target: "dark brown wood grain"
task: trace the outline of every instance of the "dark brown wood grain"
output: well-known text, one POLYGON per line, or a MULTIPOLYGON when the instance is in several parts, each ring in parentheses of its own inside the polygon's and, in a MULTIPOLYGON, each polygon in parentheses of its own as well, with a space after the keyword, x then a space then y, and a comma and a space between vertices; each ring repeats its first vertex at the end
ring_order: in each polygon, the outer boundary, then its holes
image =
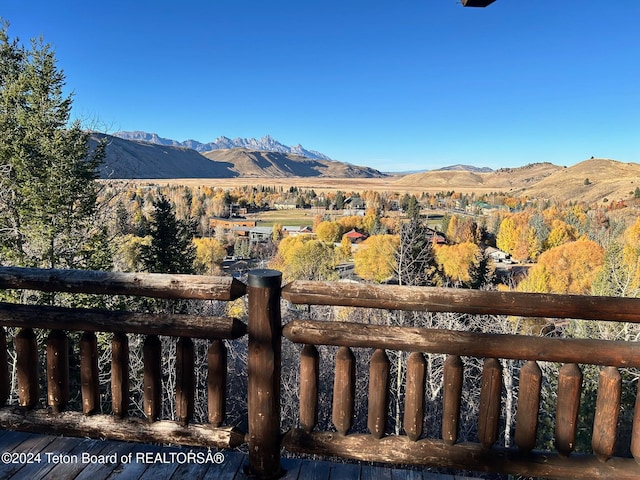
POLYGON ((64 409, 68 403, 69 399, 69 345, 68 338, 65 333, 59 330, 52 330, 48 337, 46 345, 47 391, 47 402, 49 406, 54 413, 58 413, 64 409))
POLYGON ((339 434, 345 435, 351 427, 354 414, 355 392, 355 358, 353 353, 349 347, 341 347, 336 354, 335 372, 333 393, 332 420, 334 425, 339 434))
POLYGON ((405 432, 410 439, 416 441, 422 434, 423 429, 424 413, 425 377, 426 367, 426 363, 421 353, 414 352, 409 355, 407 362, 406 380, 405 401, 405 408, 403 422, 405 432))
POLYGON ((620 408, 621 392, 622 382, 621 375, 615 367, 607 367, 601 370, 599 377, 598 390, 592 438, 592 445, 593 451, 599 460, 606 461, 613 455, 616 442, 617 427, 620 408))
POLYGON ((525 451, 530 451, 534 449, 536 445, 538 422, 542 373, 537 363, 533 361, 530 361, 521 367, 519 382, 519 391, 516 417, 515 444, 521 449, 525 451))
POLYGON ((194 411, 194 345, 192 339, 185 337, 181 337, 178 341, 176 347, 176 419, 180 424, 185 426, 192 420, 194 411))
POLYGON ((143 346, 143 361, 144 365, 143 384, 143 410, 146 418, 150 422, 160 419, 162 412, 162 405, 161 358, 161 343, 158 337, 154 335, 146 336, 143 346))
POLYGON ((207 351, 208 372, 207 383, 208 407, 208 421, 214 427, 218 427, 222 425, 226 415, 227 367, 227 349, 222 340, 213 340, 210 345, 207 351))
POLYGON ((456 355, 449 355, 445 361, 443 375, 443 403, 442 426, 442 439, 447 445, 452 445, 456 443, 458 435, 458 426, 460 414, 463 377, 463 364, 461 358, 456 355))
POLYGON ((5 326, 68 330, 135 333, 174 336, 185 336, 195 338, 238 338, 246 334, 246 325, 238 319, 190 315, 155 313, 157 314, 91 309, 80 309, 60 307, 12 304, 0 302, 0 323, 5 326))
POLYGON ((390 367, 389 360, 384 350, 376 349, 373 354, 370 362, 369 381, 368 410, 368 428, 374 438, 380 438, 384 435, 386 426, 389 394, 389 373, 390 367))
POLYGON ((11 388, 9 374, 8 352, 7 351, 6 333, 4 327, 0 327, 0 407, 4 406, 11 392, 11 388))
POLYGON ((115 333, 112 338, 111 346, 112 350, 111 379, 112 407, 113 414, 117 417, 122 418, 127 415, 129 406, 129 346, 127 334, 121 333, 115 333))
POLYGON ((565 364, 560 368, 558 376, 557 408, 556 412, 555 443, 556 448, 561 455, 569 456, 575 448, 578 414, 580 402, 583 375, 577 364, 565 364))
POLYGON ((312 431, 317 423, 318 415, 319 370, 319 354, 314 345, 305 345, 302 349, 300 356, 300 424, 303 429, 308 432, 312 431))
POLYGON ((39 394, 38 381, 38 355, 37 340, 33 329, 29 328, 22 328, 15 338, 16 363, 18 394, 19 405, 27 408, 33 408, 37 404, 39 394))
POLYGON ((277 477, 280 473, 280 406, 281 356, 281 328, 280 295, 281 273, 273 270, 254 270, 249 273, 247 290, 249 311, 248 331, 248 417, 249 469, 251 473, 266 478, 277 477))
POLYGON ((82 406, 83 412, 87 415, 93 414, 100 411, 100 385, 98 373, 98 347, 96 335, 92 332, 84 332, 79 343, 82 406))
POLYGON ((640 309, 640 298, 607 297, 492 291, 452 288, 399 286, 391 285, 347 284, 337 282, 297 280, 285 286, 282 293, 283 298, 295 304, 336 305, 343 306, 437 312, 455 312, 475 314, 510 315, 533 317, 569 318, 611 321, 640 322, 640 318, 637 314, 640 309))
POLYGON ((493 358, 489 358, 484 360, 481 386, 478 425, 478 435, 482 446, 489 448, 497 441, 501 406, 502 382, 502 367, 498 359, 493 358))
POLYGON ((44 269, 14 267, 0 267, 0 288, 27 289, 54 292, 92 293, 97 294, 141 296, 163 298, 232 300, 245 295, 245 285, 232 277, 176 274, 108 272, 104 271, 44 269))
POLYGON ((306 320, 293 320, 286 325, 283 331, 284 336, 295 343, 308 343, 318 345, 331 345, 451 354, 463 356, 577 363, 586 363, 613 366, 640 366, 640 351, 632 342, 565 338, 552 338, 510 334, 492 334, 436 329, 374 325, 349 322, 329 322, 306 320))

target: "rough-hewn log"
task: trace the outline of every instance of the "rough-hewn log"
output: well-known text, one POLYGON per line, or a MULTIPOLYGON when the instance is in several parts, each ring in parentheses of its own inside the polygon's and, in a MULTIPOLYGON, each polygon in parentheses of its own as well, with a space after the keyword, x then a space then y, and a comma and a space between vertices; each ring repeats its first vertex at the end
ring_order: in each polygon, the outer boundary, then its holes
POLYGON ((100 385, 98 373, 98 348, 96 335, 92 332, 84 332, 79 343, 82 405, 83 413, 87 415, 94 414, 100 410, 100 385))
POLYGON ((425 376, 426 368, 426 363, 422 354, 414 352, 408 356, 407 364, 406 379, 405 402, 405 408, 403 422, 405 432, 410 439, 414 441, 418 439, 421 435, 423 430, 424 412, 425 376))
POLYGON ((640 465, 640 382, 638 382, 638 387, 637 387, 633 421, 631 442, 630 449, 633 456, 640 465))
POLYGON ((592 445, 593 451, 599 460, 606 461, 613 455, 615 447, 616 439, 618 418, 620 409, 621 391, 622 382, 620 372, 614 367, 606 367, 600 372, 592 439, 592 445))
POLYGON ((533 361, 528 361, 520 370, 518 403, 516 417, 515 443, 521 450, 528 451, 533 450, 536 445, 538 422, 542 373, 537 363, 533 361))
POLYGON ((263 478, 275 478, 281 474, 280 459, 280 401, 281 361, 281 330, 280 293, 282 274, 278 271, 261 269, 249 271, 247 288, 249 309, 248 330, 248 413, 249 472, 263 478))
POLYGON ((161 417, 162 411, 161 355, 161 343, 158 337, 154 335, 146 336, 143 346, 143 361, 144 365, 143 386, 143 407, 144 413, 148 421, 152 422, 157 420, 161 417))
POLYGON ((460 414, 463 377, 463 364, 461 358, 456 355, 449 355, 445 361, 443 375, 443 403, 442 426, 442 438, 445 443, 452 446, 457 441, 458 433, 458 426, 460 414))
POLYGON ((498 359, 493 358, 489 358, 484 361, 482 377, 480 399, 478 425, 478 435, 481 443, 485 448, 489 448, 497 441, 501 407, 502 379, 502 367, 498 359))
POLYGON ((361 461, 438 467, 486 472, 495 472, 544 478, 592 480, 596 479, 637 480, 640 471, 637 463, 632 459, 612 458, 604 464, 592 456, 574 455, 567 457, 547 452, 523 452, 518 449, 509 449, 502 447, 487 449, 476 443, 461 443, 454 445, 448 445, 441 440, 423 439, 414 442, 405 436, 388 436, 377 440, 366 434, 354 434, 343 436, 330 432, 315 432, 307 433, 300 429, 295 429, 286 434, 283 440, 284 445, 290 452, 347 458, 361 461))
POLYGON ((640 350, 631 342, 582 339, 550 338, 520 335, 492 334, 409 327, 397 327, 344 322, 332 322, 305 320, 294 320, 286 325, 283 331, 284 336, 295 343, 308 343, 318 345, 331 345, 452 354, 462 356, 467 356, 575 363, 585 363, 621 367, 640 366, 640 350))
POLYGON ((9 370, 6 337, 5 329, 0 326, 0 407, 4 406, 10 394, 10 385, 9 370))
POLYGON ((208 406, 208 421, 214 427, 219 427, 225 419, 226 413, 227 359, 227 350, 222 340, 217 339, 212 342, 207 351, 208 371, 207 384, 208 406))
POLYGON ((575 448, 578 415, 583 377, 580 368, 575 364, 566 364, 560 368, 558 376, 557 409, 556 414, 555 437, 555 445, 557 450, 563 455, 568 456, 575 448))
POLYGON ((355 392, 355 358, 350 348, 346 347, 341 347, 336 354, 332 410, 332 421, 336 429, 341 435, 345 435, 351 427, 354 414, 355 392))
POLYGON ((123 333, 115 333, 112 338, 112 357, 111 380, 112 406, 113 414, 117 417, 122 418, 127 415, 129 406, 129 347, 127 335, 123 333))
POLYGON ((305 345, 302 349, 300 356, 300 390, 299 394, 300 398, 300 424, 303 429, 308 432, 312 431, 317 423, 318 415, 319 370, 319 353, 315 346, 311 345, 305 345))
POLYGON ((30 328, 22 328, 14 339, 16 352, 17 372, 18 398, 20 407, 33 408, 37 404, 39 394, 38 381, 38 357, 37 340, 34 331, 30 328))
POLYGON ((47 397, 48 405, 54 413, 58 413, 64 409, 68 403, 69 399, 69 358, 68 353, 69 347, 68 338, 64 332, 60 330, 52 330, 47 339, 46 351, 47 369, 47 388, 48 392, 47 397))
POLYGON ((93 309, 79 309, 60 307, 12 304, 0 302, 0 324, 5 326, 68 330, 135 333, 174 336, 184 336, 194 338, 238 338, 246 333, 246 325, 238 319, 176 314, 155 314, 93 309))
POLYGON ((41 409, 26 411, 20 408, 3 407, 0 411, 0 428, 23 431, 61 435, 150 443, 174 444, 218 448, 233 448, 244 443, 244 434, 233 427, 213 428, 208 424, 204 425, 192 424, 185 428, 175 421, 159 421, 151 423, 139 418, 119 419, 110 415, 99 414, 87 416, 79 412, 63 412, 59 414, 52 414, 46 410, 41 409))
POLYGON ((390 365, 389 360, 384 350, 378 349, 373 352, 370 364, 369 381, 368 410, 368 428, 374 438, 380 438, 384 435, 386 426, 389 391, 389 375, 390 365))
POLYGON ((193 342, 190 338, 182 337, 178 341, 176 347, 176 419, 182 425, 186 426, 192 419, 194 411, 194 347, 193 342))
POLYGON ((245 292, 245 285, 232 277, 218 277, 180 274, 134 273, 76 270, 41 269, 14 267, 0 267, 0 288, 30 289, 51 292, 91 293, 98 294, 144 296, 148 297, 182 299, 212 299, 228 301, 241 297, 245 292))
POLYGON ((330 305, 420 311, 445 312, 455 312, 476 314, 513 315, 519 316, 585 319, 611 321, 640 322, 637 312, 640 311, 640 298, 607 297, 490 291, 466 289, 383 285, 348 284, 334 282, 312 281, 301 281, 297 280, 285 286, 282 293, 283 298, 295 304, 330 305))

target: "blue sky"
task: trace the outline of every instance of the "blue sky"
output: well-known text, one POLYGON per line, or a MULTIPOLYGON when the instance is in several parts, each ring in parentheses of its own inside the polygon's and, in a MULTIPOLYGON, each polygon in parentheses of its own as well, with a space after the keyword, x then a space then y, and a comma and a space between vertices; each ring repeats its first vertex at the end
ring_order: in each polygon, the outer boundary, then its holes
POLYGON ((288 145, 300 143, 339 160, 390 171, 436 168, 458 163, 501 168, 542 161, 569 166, 592 156, 640 163, 640 2, 633 0, 567 2, 555 0, 499 0, 485 9, 464 8, 455 0, 320 0, 288 1, 208 0, 175 2, 139 0, 94 2, 63 0, 4 0, 0 15, 10 22, 9 36, 24 41, 40 35, 53 46, 74 97, 74 115, 104 131, 141 130, 178 140, 212 141, 217 137, 260 137, 267 134, 288 145))

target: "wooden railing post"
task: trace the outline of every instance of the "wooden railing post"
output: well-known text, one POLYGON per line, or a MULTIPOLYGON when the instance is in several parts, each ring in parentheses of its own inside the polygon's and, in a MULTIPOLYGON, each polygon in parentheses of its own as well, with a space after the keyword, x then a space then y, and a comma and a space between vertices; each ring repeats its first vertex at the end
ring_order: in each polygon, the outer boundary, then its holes
POLYGON ((281 475, 280 458, 280 389, 281 367, 281 328, 280 295, 282 275, 279 271, 263 269, 249 271, 247 288, 248 298, 248 413, 249 473, 260 478, 276 478, 281 475))

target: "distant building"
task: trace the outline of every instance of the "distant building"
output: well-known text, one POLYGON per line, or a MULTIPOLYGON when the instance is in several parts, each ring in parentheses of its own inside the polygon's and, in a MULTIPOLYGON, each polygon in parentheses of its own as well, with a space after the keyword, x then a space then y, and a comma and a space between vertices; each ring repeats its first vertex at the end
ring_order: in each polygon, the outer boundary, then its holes
POLYGON ((255 227, 249 230, 249 238, 252 243, 257 242, 266 242, 272 237, 273 233, 273 227, 255 227))
POLYGON ((283 226, 282 229, 283 236, 288 236, 309 235, 313 235, 312 229, 308 226, 283 226))
POLYGON ((282 201, 278 202, 274 202, 273 207, 273 208, 277 210, 281 210, 296 209, 297 207, 297 200, 295 199, 289 199, 282 201))
POLYGON ((221 229, 225 232, 230 232, 232 231, 240 236, 247 236, 250 229, 256 226, 256 222, 257 221, 237 218, 224 218, 214 217, 209 219, 209 224, 210 228, 217 232, 221 229))
POLYGON ((352 230, 344 234, 349 240, 352 244, 355 243, 360 243, 367 239, 367 235, 361 233, 354 229, 352 229, 352 230))

